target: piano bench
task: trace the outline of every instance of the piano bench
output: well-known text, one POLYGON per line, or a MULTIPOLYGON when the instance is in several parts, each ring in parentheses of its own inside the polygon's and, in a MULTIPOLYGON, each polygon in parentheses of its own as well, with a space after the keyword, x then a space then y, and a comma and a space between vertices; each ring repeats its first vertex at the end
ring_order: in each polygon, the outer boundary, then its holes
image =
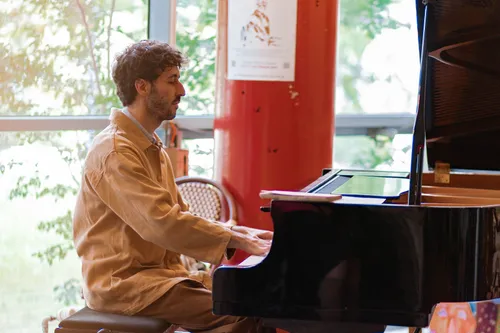
POLYGON ((134 316, 130 316, 98 312, 85 307, 59 323, 59 327, 55 329, 55 333, 163 333, 171 327, 171 324, 161 319, 149 317, 134 316))

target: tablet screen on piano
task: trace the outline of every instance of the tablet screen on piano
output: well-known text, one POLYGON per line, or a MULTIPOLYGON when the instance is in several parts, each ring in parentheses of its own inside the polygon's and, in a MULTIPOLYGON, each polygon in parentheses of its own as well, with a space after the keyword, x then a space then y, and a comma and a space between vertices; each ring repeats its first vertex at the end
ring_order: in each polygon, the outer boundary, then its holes
POLYGON ((339 187, 332 191, 332 194, 339 194, 347 196, 375 197, 382 198, 398 198, 402 192, 408 191, 409 187, 409 179, 362 176, 356 175, 352 177, 339 187))

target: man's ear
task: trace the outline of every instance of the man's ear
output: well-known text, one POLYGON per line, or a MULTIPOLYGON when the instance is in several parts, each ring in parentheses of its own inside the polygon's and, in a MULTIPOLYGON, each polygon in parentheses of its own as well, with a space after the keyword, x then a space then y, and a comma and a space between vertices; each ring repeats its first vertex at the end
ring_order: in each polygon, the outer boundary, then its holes
POLYGON ((151 83, 143 79, 137 79, 135 82, 135 87, 137 91, 137 93, 141 96, 145 96, 149 95, 151 88, 151 83))

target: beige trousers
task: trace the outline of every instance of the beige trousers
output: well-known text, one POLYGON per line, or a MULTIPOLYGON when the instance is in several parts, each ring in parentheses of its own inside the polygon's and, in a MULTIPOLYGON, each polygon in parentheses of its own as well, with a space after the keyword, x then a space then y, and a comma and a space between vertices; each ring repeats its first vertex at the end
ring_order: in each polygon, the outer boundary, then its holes
POLYGON ((261 327, 260 321, 252 318, 227 316, 217 316, 212 313, 212 292, 201 284, 194 281, 183 281, 175 286, 159 299, 138 313, 137 315, 161 318, 190 332, 219 333, 266 333, 275 332, 275 330, 261 327))

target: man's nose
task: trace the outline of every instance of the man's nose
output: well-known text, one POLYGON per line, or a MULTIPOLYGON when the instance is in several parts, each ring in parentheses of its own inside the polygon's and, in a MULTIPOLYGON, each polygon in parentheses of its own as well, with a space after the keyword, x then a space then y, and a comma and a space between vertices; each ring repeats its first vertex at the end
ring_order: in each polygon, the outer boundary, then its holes
POLYGON ((178 95, 181 96, 185 96, 185 90, 183 84, 179 82, 178 89, 178 95))

